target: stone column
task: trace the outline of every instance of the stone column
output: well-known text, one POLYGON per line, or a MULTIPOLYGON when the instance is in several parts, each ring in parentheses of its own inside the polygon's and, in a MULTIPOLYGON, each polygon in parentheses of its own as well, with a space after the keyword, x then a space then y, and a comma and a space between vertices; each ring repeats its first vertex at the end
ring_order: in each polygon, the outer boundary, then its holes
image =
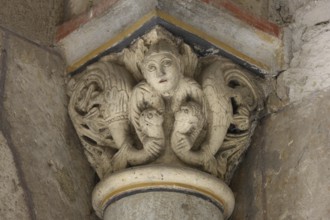
POLYGON ((157 219, 161 220, 170 219, 178 220, 189 219, 202 220, 206 219, 211 220, 223 220, 228 219, 232 212, 234 207, 234 197, 232 192, 228 186, 222 181, 210 175, 200 171, 188 168, 166 166, 160 165, 149 165, 124 170, 110 175, 97 185, 93 194, 93 205, 99 217, 105 220, 116 220, 120 219, 131 220, 137 220, 141 219, 150 220, 157 219))

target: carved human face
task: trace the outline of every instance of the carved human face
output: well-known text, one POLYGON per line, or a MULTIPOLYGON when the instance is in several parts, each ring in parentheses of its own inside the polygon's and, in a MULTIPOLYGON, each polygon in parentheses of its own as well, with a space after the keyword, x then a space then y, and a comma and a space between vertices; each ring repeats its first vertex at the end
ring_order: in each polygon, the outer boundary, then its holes
POLYGON ((178 60, 172 54, 168 53, 161 53, 157 54, 150 55, 144 62, 143 67, 143 73, 146 80, 154 89, 164 95, 166 95, 166 93, 170 93, 174 91, 177 87, 183 75, 180 71, 180 65, 178 60))
POLYGON ((158 113, 155 109, 145 109, 141 114, 139 120, 142 132, 148 136, 157 138, 162 137, 163 131, 162 126, 163 120, 164 120, 162 115, 158 113))
POLYGON ((197 116, 194 113, 192 106, 186 105, 183 106, 182 105, 179 111, 175 113, 175 122, 176 132, 184 133, 188 133, 191 129, 197 126, 199 120, 197 116))

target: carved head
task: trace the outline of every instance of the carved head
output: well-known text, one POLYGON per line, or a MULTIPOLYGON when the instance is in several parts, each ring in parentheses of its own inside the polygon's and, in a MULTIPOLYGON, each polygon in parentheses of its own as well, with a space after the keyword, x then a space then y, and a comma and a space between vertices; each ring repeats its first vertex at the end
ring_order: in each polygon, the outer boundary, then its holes
POLYGON ((161 40, 156 43, 152 45, 145 55, 145 57, 142 63, 141 68, 144 77, 149 84, 157 91, 164 95, 168 93, 172 93, 178 86, 180 81, 183 77, 183 73, 181 69, 181 65, 180 56, 177 49, 175 45, 166 40, 161 40))
POLYGON ((147 136, 156 138, 161 137, 163 132, 162 127, 163 120, 164 120, 162 115, 158 113, 155 109, 145 109, 141 114, 139 120, 142 132, 147 136))
POLYGON ((197 132, 198 134, 200 130, 201 130, 205 123, 205 116, 203 115, 201 107, 197 103, 193 102, 188 102, 181 106, 179 111, 175 113, 175 122, 176 132, 182 133, 184 134, 197 132))

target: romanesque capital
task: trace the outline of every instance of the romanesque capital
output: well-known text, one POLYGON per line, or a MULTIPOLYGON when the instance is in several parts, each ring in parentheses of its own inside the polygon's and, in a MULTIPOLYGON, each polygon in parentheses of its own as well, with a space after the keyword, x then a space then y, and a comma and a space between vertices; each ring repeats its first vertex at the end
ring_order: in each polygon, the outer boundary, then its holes
POLYGON ((206 172, 223 180, 228 183, 243 154, 249 145, 258 114, 262 107, 263 97, 258 85, 257 78, 228 59, 213 54, 203 57, 199 57, 192 48, 160 27, 156 27, 151 32, 136 40, 134 44, 119 53, 111 54, 103 58, 99 61, 87 67, 86 71, 73 77, 69 84, 70 101, 69 106, 69 113, 76 130, 83 145, 85 153, 90 163, 97 173, 101 180, 109 174, 130 167, 149 164, 175 165, 179 167, 190 167, 206 172))

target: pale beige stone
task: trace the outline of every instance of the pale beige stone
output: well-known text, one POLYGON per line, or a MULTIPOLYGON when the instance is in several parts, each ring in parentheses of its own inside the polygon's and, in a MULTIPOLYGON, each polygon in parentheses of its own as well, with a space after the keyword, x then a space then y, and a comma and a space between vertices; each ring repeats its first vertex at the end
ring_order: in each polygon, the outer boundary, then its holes
POLYGON ((111 54, 100 61, 88 67, 85 72, 71 80, 68 92, 71 96, 69 107, 69 113, 78 134, 84 146, 87 157, 101 179, 108 174, 127 167, 151 163, 172 164, 183 166, 191 166, 212 174, 228 182, 247 148, 255 125, 258 113, 262 108, 262 102, 263 96, 254 78, 229 60, 214 56, 198 59, 190 47, 160 27, 156 28, 138 40, 130 47, 117 54, 111 54))

